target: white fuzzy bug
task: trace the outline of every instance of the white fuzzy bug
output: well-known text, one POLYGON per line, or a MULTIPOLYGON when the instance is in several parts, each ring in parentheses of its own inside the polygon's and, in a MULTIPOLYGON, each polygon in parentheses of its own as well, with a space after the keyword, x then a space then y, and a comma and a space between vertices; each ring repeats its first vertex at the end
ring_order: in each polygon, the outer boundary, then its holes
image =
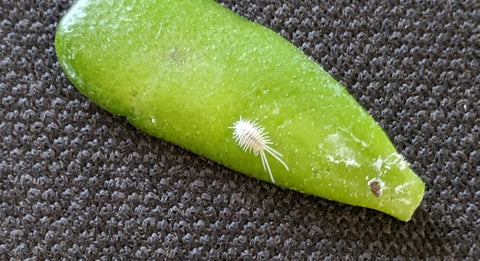
POLYGON ((245 119, 240 118, 240 120, 236 121, 232 127, 229 128, 234 129, 233 136, 236 141, 244 151, 249 152, 253 152, 255 156, 260 155, 264 169, 269 173, 271 181, 275 184, 275 181, 265 153, 267 152, 281 163, 286 168, 287 172, 289 169, 286 163, 282 159, 283 155, 274 149, 269 146, 272 144, 268 135, 264 128, 260 126, 256 123, 245 119))

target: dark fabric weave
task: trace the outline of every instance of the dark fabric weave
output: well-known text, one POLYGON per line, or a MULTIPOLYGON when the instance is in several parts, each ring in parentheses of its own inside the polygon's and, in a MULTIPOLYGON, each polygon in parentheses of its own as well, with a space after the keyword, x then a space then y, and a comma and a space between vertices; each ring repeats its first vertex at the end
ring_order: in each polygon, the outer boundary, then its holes
POLYGON ((54 48, 54 35, 59 19, 71 5, 71 1, 1 0, 0 9, 0 260, 82 259, 119 260, 173 259, 178 260, 278 260, 451 259, 480 260, 480 6, 478 1, 371 1, 367 3, 327 1, 221 0, 222 4, 243 16, 271 28, 303 50, 346 86, 349 91, 379 122, 399 150, 426 183, 425 198, 410 223, 405 223, 379 212, 337 203, 279 188, 232 171, 168 143, 141 133, 124 120, 101 109, 79 93, 66 78, 56 59, 54 48))

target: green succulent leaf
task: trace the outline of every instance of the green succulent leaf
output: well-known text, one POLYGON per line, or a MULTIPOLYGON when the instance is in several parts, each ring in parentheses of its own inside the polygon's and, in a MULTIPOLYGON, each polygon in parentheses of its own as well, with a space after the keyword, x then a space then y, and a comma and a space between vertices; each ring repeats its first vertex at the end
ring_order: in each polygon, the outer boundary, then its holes
POLYGON ((59 61, 68 77, 80 91, 96 103, 112 113, 125 116, 134 126, 148 133, 211 159, 232 169, 279 186, 337 201, 382 211, 405 221, 409 220, 422 199, 424 191, 424 183, 411 169, 376 122, 335 79, 293 45, 271 30, 247 20, 211 0, 153 0, 133 1, 78 0, 61 21, 56 36, 56 49, 59 61))

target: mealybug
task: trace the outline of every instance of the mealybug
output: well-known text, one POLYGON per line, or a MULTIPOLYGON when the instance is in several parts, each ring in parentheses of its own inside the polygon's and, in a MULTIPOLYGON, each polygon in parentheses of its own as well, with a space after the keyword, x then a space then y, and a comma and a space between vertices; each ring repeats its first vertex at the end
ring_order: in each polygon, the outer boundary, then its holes
POLYGON ((248 152, 252 152, 256 155, 260 155, 264 169, 269 173, 272 183, 275 183, 275 181, 265 153, 267 152, 281 163, 286 168, 287 172, 289 169, 285 162, 280 158, 284 156, 274 149, 268 146, 272 144, 268 135, 264 128, 258 125, 257 123, 249 121, 250 120, 240 118, 240 120, 236 121, 232 127, 229 128, 234 129, 233 136, 236 141, 244 151, 248 152))

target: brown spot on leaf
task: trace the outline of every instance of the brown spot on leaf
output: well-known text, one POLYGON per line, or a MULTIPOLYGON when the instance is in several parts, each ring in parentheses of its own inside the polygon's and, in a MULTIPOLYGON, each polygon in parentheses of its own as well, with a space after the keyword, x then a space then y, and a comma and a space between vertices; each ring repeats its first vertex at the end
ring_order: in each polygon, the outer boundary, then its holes
POLYGON ((372 192, 376 197, 379 197, 381 194, 381 187, 379 182, 377 181, 373 181, 369 182, 369 185, 372 192))

